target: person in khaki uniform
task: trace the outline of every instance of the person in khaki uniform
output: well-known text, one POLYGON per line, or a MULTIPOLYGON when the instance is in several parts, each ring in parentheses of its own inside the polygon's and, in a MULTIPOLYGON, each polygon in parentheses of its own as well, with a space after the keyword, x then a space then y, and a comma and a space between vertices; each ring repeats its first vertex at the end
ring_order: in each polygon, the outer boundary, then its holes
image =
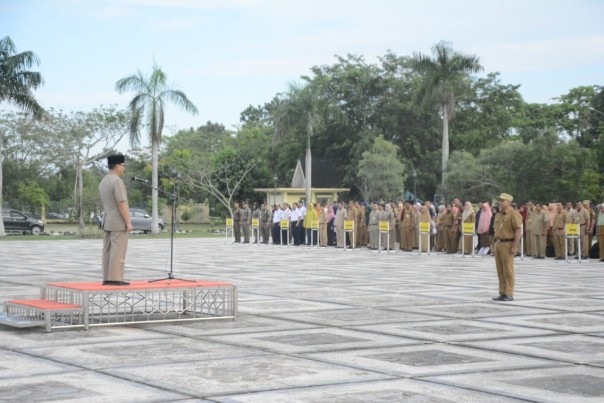
POLYGON ((401 238, 402 243, 401 247, 404 251, 411 252, 413 249, 413 241, 415 233, 415 219, 414 214, 415 210, 409 203, 405 203, 402 216, 400 225, 402 229, 401 238))
MULTIPOLYGON (((473 206, 470 202, 466 202, 464 206, 462 217, 462 221, 464 224, 468 223, 472 223, 474 228, 475 220, 475 214, 473 206)), ((464 247, 463 254, 468 255, 472 255, 473 243, 473 235, 464 235, 463 241, 464 243, 464 247)), ((463 230, 463 224, 462 226, 462 232, 463 230)))
POLYGON ((112 155, 107 158, 108 162, 109 173, 102 179, 99 185, 99 191, 105 213, 102 225, 104 236, 102 257, 103 285, 126 286, 130 283, 123 281, 124 275, 125 258, 128 244, 128 235, 133 229, 130 218, 128 201, 125 186, 121 178, 125 170, 125 157, 121 155, 112 155))
POLYGON ((539 259, 544 259, 546 252, 546 239, 549 222, 548 220, 548 216, 544 209, 540 204, 536 204, 532 216, 533 216, 532 223, 533 229, 531 233, 533 238, 532 242, 532 246, 534 253, 534 258, 539 259))
POLYGON ((366 230, 365 225, 365 211, 364 206, 361 206, 357 200, 354 204, 357 213, 355 221, 356 241, 356 247, 362 246, 363 238, 363 232, 366 230))
POLYGON ((492 299, 496 301, 513 301, 513 297, 515 284, 514 258, 518 250, 518 246, 520 241, 522 228, 522 216, 509 206, 514 199, 510 194, 502 193, 499 197, 501 211, 496 215, 494 225, 494 232, 495 244, 494 249, 496 265, 499 283, 499 296, 492 299))
POLYGON ((556 213, 554 217, 552 230, 554 247, 555 253, 555 260, 564 260, 565 249, 565 226, 567 223, 567 216, 561 204, 557 204, 556 207, 556 213))
POLYGON ((438 207, 438 213, 436 217, 435 223, 437 232, 436 231, 436 236, 435 251, 439 252, 444 250, 444 231, 443 227, 444 223, 444 217, 446 213, 446 208, 443 204, 438 207))
POLYGON ((446 206, 446 212, 443 217, 443 229, 444 251, 448 254, 452 254, 451 250, 453 250, 453 241, 451 237, 451 228, 453 225, 455 218, 452 209, 454 208, 450 204, 446 206))
POLYGON ((534 236, 533 238, 534 226, 534 221, 535 207, 533 203, 529 201, 526 206, 526 211, 527 213, 526 217, 525 238, 526 238, 524 243, 525 253, 528 256, 536 256, 535 248, 533 244, 534 236))
POLYGON ((588 210, 584 207, 582 202, 577 202, 576 207, 579 215, 580 233, 579 241, 581 245, 581 259, 587 259, 589 254, 589 244, 588 246, 589 238, 589 233, 590 215, 588 210))
POLYGON ((369 214, 368 233, 369 231, 369 242, 368 247, 371 249, 378 249, 379 225, 380 215, 378 209, 377 203, 371 203, 371 211, 369 214))
POLYGON ((232 211, 233 221, 233 232, 235 241, 233 242, 240 243, 241 241, 241 216, 242 218, 241 211, 239 205, 239 203, 234 203, 234 206, 232 211))
POLYGON ((318 208, 319 216, 319 233, 320 231, 319 240, 319 245, 322 247, 326 247, 328 242, 328 233, 329 213, 327 208, 324 203, 321 203, 318 208))
POLYGON ((347 212, 344 207, 343 203, 339 202, 337 206, 337 211, 335 217, 335 223, 334 221, 337 242, 336 247, 339 248, 344 248, 345 238, 346 234, 344 228, 344 222, 347 218, 347 212))

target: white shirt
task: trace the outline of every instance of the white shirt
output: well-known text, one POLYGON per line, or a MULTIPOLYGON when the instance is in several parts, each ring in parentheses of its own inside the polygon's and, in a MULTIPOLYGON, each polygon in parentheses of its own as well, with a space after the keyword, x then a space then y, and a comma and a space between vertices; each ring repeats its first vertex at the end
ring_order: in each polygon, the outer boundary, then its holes
POLYGON ((285 210, 283 210, 281 219, 285 219, 290 220, 290 218, 292 214, 291 210, 288 208, 285 210))
POLYGON ((275 223, 279 223, 281 219, 283 212, 281 209, 276 209, 278 210, 274 211, 273 218, 272 222, 275 223))
POLYGON ((293 210, 291 214, 291 221, 296 222, 297 222, 300 217, 301 219, 301 213, 300 208, 297 208, 293 210))
POLYGON ((306 211, 307 211, 305 206, 299 208, 300 212, 300 216, 302 220, 304 220, 306 215, 306 211))

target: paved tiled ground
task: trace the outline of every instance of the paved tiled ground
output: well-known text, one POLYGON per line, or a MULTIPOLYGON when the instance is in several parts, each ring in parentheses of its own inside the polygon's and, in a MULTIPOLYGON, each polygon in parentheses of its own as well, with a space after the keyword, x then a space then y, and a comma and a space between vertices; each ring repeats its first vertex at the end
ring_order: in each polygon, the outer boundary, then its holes
MULTIPOLYGON (((86 401, 349 402, 543 401, 570 402, 604 401, 604 264, 594 261, 577 264, 555 263, 551 260, 518 260, 516 301, 509 303, 492 302, 498 288, 493 259, 394 253, 231 244, 223 239, 176 239, 174 265, 176 277, 230 281, 239 286, 239 320, 97 328, 44 333, 42 329, 14 329, 0 326, 0 401, 86 401)), ((38 297, 38 287, 50 281, 90 281, 99 279, 101 240, 7 241, 0 241, 0 300, 38 297)), ((169 268, 169 241, 133 236, 127 258, 127 280, 162 278, 169 268)))

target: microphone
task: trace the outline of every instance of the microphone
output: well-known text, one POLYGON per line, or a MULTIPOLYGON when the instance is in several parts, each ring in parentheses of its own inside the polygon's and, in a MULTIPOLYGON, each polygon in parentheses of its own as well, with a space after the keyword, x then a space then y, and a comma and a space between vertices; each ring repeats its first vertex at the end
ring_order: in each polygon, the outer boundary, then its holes
POLYGON ((148 183, 148 180, 143 179, 135 177, 133 177, 130 179, 136 182, 141 182, 148 183))

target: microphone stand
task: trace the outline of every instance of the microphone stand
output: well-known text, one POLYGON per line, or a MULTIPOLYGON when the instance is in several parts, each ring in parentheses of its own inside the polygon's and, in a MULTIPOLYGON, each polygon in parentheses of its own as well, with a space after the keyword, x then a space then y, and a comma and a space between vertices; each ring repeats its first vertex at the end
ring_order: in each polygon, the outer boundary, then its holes
MULTIPOLYGON (((177 204, 178 200, 182 200, 188 203, 188 200, 182 198, 176 193, 171 193, 161 189, 152 185, 146 180, 140 179, 133 176, 132 180, 143 183, 146 186, 151 189, 154 189, 170 197, 171 201, 171 220, 172 218, 170 237, 170 270, 165 278, 161 278, 147 281, 150 283, 168 280, 177 280, 189 282, 196 282, 195 280, 191 280, 178 278, 174 277, 173 272, 173 260, 174 242, 175 224, 176 218, 177 204)), ((176 191, 176 177, 174 177, 174 187, 176 191)))

